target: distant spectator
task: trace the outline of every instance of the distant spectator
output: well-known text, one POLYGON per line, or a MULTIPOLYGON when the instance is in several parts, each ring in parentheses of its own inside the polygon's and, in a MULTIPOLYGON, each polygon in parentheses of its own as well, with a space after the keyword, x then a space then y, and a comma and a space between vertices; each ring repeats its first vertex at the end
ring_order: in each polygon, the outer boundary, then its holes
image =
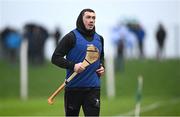
POLYGON ((162 59, 163 53, 164 44, 166 37, 167 33, 166 35, 166 31, 163 25, 163 24, 160 23, 158 26, 158 28, 156 34, 156 38, 158 46, 157 53, 157 58, 158 60, 162 59))
POLYGON ((116 48, 116 52, 117 54, 116 59, 115 63, 116 61, 116 69, 121 70, 119 71, 124 71, 125 69, 125 56, 126 58, 128 57, 132 57, 132 50, 134 45, 133 40, 134 40, 132 32, 130 31, 129 30, 125 24, 121 23, 122 24, 119 24, 114 27, 113 28, 111 32, 112 34, 111 33, 111 38, 115 48, 116 48))
POLYGON ((21 46, 22 37, 20 33, 14 29, 10 28, 6 28, 2 31, 1 36, 2 46, 4 53, 4 57, 8 59, 9 61, 10 59, 10 62, 14 63, 18 60, 19 52, 20 44, 21 46))
POLYGON ((60 39, 62 35, 61 30, 57 27, 56 26, 55 32, 53 34, 53 38, 54 38, 56 42, 56 46, 57 46, 59 42, 59 38, 60 39))
POLYGON ((8 28, 3 29, 1 33, 1 39, 0 37, 1 41, 0 39, 1 43, 2 53, 2 58, 7 58, 7 52, 8 54, 7 49, 7 48, 5 40, 7 36, 11 31, 11 28, 7 27, 8 28))
POLYGON ((145 31, 142 26, 138 23, 131 23, 133 24, 128 24, 129 27, 132 32, 136 35, 138 43, 139 52, 139 56, 140 58, 144 58, 144 49, 143 44, 144 46, 143 42, 144 44, 145 35, 145 31))
POLYGON ((28 45, 29 43, 28 50, 28 54, 30 62, 34 64, 43 64, 44 62, 44 48, 45 42, 49 35, 47 30, 43 27, 32 23, 33 24, 29 24, 25 25, 24 30, 25 30, 24 33, 25 38, 28 39, 28 45))

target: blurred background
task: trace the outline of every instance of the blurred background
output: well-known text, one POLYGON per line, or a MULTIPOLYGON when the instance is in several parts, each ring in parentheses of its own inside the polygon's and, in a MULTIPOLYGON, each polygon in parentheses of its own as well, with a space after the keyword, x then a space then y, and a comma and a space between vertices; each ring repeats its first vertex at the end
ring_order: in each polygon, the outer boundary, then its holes
POLYGON ((41 116, 59 115, 64 116, 64 111, 63 92, 56 98, 56 102, 53 106, 47 105, 47 99, 64 80, 65 74, 65 70, 57 67, 51 64, 50 60, 56 46, 63 36, 76 27, 76 20, 81 10, 85 8, 92 8, 96 13, 96 32, 104 37, 106 72, 105 76, 101 79, 101 115, 104 116, 141 116, 180 116, 180 65, 180 0, 97 0, 45 0, 0 0, 0 116, 6 115, 10 116, 12 115, 41 116))

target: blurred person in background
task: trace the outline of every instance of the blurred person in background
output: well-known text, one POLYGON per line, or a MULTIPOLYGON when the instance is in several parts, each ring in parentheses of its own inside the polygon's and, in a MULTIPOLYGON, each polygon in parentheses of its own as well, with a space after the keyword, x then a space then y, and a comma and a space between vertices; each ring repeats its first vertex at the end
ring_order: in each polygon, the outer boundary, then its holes
POLYGON ((5 27, 7 28, 2 29, 1 34, 0 38, 1 37, 0 39, 1 43, 2 54, 2 58, 5 59, 7 58, 7 52, 8 54, 7 49, 6 38, 9 33, 10 33, 12 29, 9 27, 5 27))
POLYGON ((126 40, 127 28, 124 24, 120 23, 121 24, 118 24, 114 27, 113 28, 111 34, 112 32, 111 36, 112 35, 111 37, 113 44, 116 49, 116 55, 117 53, 115 60, 115 64, 116 62, 115 66, 115 70, 125 71, 124 70, 124 66, 125 68, 124 63, 124 58, 125 60, 124 56, 125 52, 124 54, 126 48, 125 47, 126 40))
POLYGON ((65 90, 65 94, 64 98, 65 102, 65 112, 66 116, 78 116, 80 111, 81 105, 85 116, 99 116, 100 110, 100 78, 104 73, 104 46, 103 37, 96 33, 95 28, 95 22, 96 16, 95 12, 91 9, 83 9, 80 13, 77 19, 76 24, 76 29, 73 30, 64 36, 58 45, 53 54, 52 59, 52 63, 62 68, 66 68, 67 72, 66 73, 66 78, 68 78, 71 74, 73 72, 80 73, 72 80, 66 85, 65 90), (81 63, 85 57, 86 53, 86 49, 88 44, 92 44, 98 48, 100 53, 100 58, 94 63, 89 66, 85 69, 81 63), (66 56, 66 58, 63 57, 66 56))
POLYGON ((156 33, 156 40, 158 45, 157 52, 157 59, 160 60, 161 60, 163 56, 163 52, 164 44, 166 37, 167 34, 165 33, 167 33, 162 23, 161 22, 158 26, 156 33))
POLYGON ((138 44, 139 54, 139 58, 144 58, 145 54, 144 56, 144 43, 145 35, 145 31, 141 25, 137 22, 130 22, 128 25, 129 29, 135 34, 138 44))
POLYGON ((38 65, 43 64, 45 60, 44 53, 44 48, 45 42, 49 36, 48 32, 43 26, 39 26, 39 25, 33 23, 29 23, 24 26, 24 36, 28 41, 28 55, 30 63, 38 65))
POLYGON ((145 31, 141 25, 139 24, 137 24, 136 31, 136 33, 138 41, 139 50, 140 54, 140 58, 144 58, 144 43, 145 35, 145 31))
POLYGON ((1 32, 1 28, 0 30, 0 58, 1 60, 3 56, 2 47, 2 41, 1 32))
POLYGON ((20 33, 16 30, 12 28, 8 27, 4 29, 1 34, 1 40, 3 52, 3 56, 8 59, 11 63, 15 63, 18 62, 19 52, 19 50, 21 45, 22 37, 20 33))
POLYGON ((34 38, 33 40, 34 35, 33 37, 33 31, 36 26, 36 24, 32 23, 27 23, 29 24, 25 24, 24 29, 24 38, 28 40, 28 59, 31 64, 35 55, 35 48, 33 42, 34 38))
POLYGON ((129 29, 126 23, 127 22, 121 22, 117 24, 112 28, 111 33, 111 40, 116 51, 115 66, 115 70, 119 70, 121 72, 125 71, 125 61, 126 59, 130 59, 134 57, 133 52, 135 48, 136 40, 135 34, 131 31, 129 29))
POLYGON ((56 46, 57 46, 59 42, 62 35, 60 28, 56 27, 55 31, 52 35, 55 40, 56 46))

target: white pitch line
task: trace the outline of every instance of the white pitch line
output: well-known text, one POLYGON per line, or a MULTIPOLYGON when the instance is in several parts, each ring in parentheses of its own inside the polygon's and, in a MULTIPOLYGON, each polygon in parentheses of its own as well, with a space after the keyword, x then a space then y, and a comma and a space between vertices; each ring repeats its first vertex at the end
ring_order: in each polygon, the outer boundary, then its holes
MULTIPOLYGON (((142 107, 141 113, 144 112, 145 112, 158 108, 160 106, 160 102, 156 102, 156 103, 151 104, 143 108, 142 107)), ((134 110, 132 110, 128 112, 121 115, 134 115, 134 110)))
MULTIPOLYGON (((172 104, 179 103, 180 102, 180 98, 175 98, 173 99, 168 101, 162 102, 156 102, 142 108, 141 113, 153 110, 160 107, 161 106, 163 106, 165 104, 172 104)), ((134 110, 132 110, 128 112, 120 115, 120 116, 125 115, 129 116, 132 115, 130 116, 134 115, 134 110)))

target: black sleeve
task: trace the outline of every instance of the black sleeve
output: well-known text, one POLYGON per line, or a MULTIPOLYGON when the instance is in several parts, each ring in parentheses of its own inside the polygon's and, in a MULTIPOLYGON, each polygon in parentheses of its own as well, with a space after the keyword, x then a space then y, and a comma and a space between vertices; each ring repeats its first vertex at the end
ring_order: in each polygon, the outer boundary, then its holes
POLYGON ((74 46, 76 42, 74 33, 72 32, 69 33, 63 37, 57 46, 52 56, 51 61, 54 64, 62 68, 72 69, 73 71, 75 63, 71 62, 73 61, 68 61, 68 60, 64 58, 74 46))
POLYGON ((101 65, 105 68, 104 63, 104 40, 102 36, 100 36, 101 41, 102 45, 102 51, 100 57, 100 61, 101 65))

